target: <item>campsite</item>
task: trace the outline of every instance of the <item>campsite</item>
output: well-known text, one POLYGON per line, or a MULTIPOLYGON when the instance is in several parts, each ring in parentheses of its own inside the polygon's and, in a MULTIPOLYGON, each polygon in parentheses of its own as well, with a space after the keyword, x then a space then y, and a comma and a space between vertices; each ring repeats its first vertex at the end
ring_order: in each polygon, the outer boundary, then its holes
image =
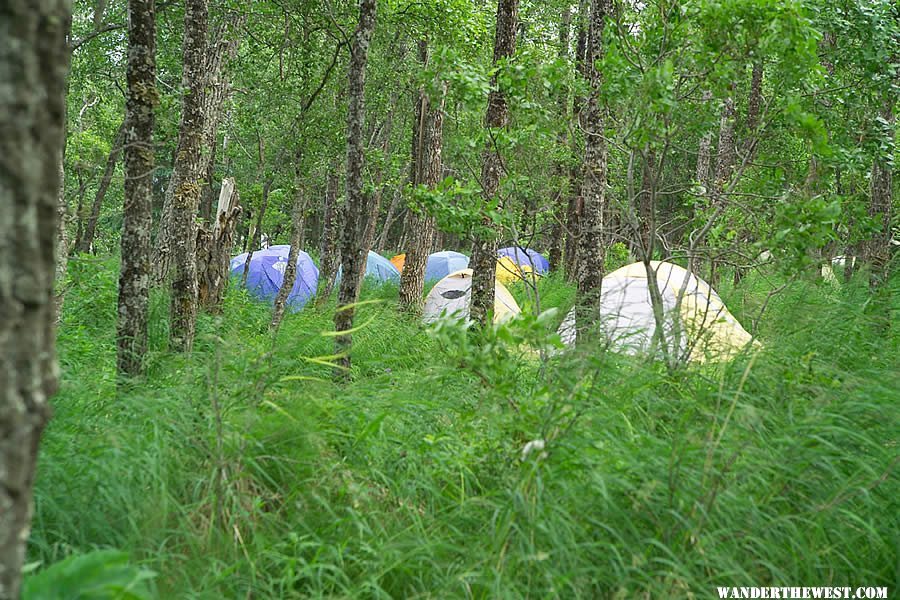
POLYGON ((900 9, 894 0, 49 0, 8 0, 0 12, 0 600, 337 599, 508 599, 893 598, 900 590, 900 243, 897 112, 900 98, 900 9))

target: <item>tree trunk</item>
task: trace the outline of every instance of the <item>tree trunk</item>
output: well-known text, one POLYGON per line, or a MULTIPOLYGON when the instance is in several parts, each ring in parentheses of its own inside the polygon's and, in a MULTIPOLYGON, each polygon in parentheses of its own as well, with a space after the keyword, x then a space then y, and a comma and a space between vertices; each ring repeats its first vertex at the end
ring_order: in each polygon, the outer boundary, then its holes
POLYGON ((747 137, 744 141, 744 152, 752 151, 752 147, 755 137, 753 136, 760 124, 760 116, 762 95, 763 65, 761 61, 758 60, 753 63, 747 109, 746 126, 747 137))
POLYGON ((638 244, 641 260, 648 264, 653 258, 657 233, 656 218, 656 189, 657 163, 655 150, 648 146, 642 154, 642 165, 641 188, 637 198, 636 212, 638 220, 638 244))
POLYGON ((879 229, 871 234, 863 243, 863 258, 869 265, 869 279, 870 289, 874 291, 880 287, 888 280, 891 255, 891 233, 893 194, 892 166, 890 159, 893 154, 894 124, 893 99, 886 98, 880 112, 880 117, 884 127, 884 135, 889 151, 884 152, 875 158, 872 166, 868 215, 872 222, 877 224, 879 229))
POLYGON ((385 217, 383 228, 375 247, 375 251, 382 254, 390 238, 390 232, 395 220, 402 195, 399 187, 394 190, 391 202, 388 207, 388 211, 385 217))
POLYGON ((579 309, 576 313, 576 322, 581 330, 593 325, 599 317, 602 278, 604 269, 605 251, 603 240, 604 216, 606 206, 607 150, 604 136, 605 110, 601 103, 602 74, 595 65, 603 56, 602 34, 606 19, 612 14, 612 0, 592 0, 586 62, 590 92, 585 110, 584 128, 585 132, 584 177, 582 185, 582 209, 580 221, 580 233, 577 249, 577 297, 579 309))
MULTIPOLYGON (((367 250, 372 248, 375 242, 375 235, 382 198, 387 187, 383 182, 384 169, 380 164, 376 169, 373 185, 374 191, 368 208, 369 216, 364 234, 363 243, 367 250)), ((398 98, 398 94, 392 94, 391 107, 380 134, 383 138, 382 147, 382 165, 390 165, 390 143, 394 112, 396 108, 398 98)))
POLYGON ((124 120, 118 131, 110 151, 102 178, 95 195, 90 214, 84 227, 84 231, 76 247, 76 251, 87 253, 91 251, 96 231, 97 224, 104 199, 114 174, 116 165, 122 152, 126 134, 126 124, 124 120))
POLYGON ((201 307, 213 314, 221 313, 222 304, 227 285, 230 253, 234 243, 236 224, 240 214, 239 196, 233 178, 227 178, 222 182, 215 215, 211 227, 202 226, 198 229, 197 244, 198 270, 198 300, 201 307))
MULTIPOLYGON (((699 193, 705 196, 709 193, 710 183, 711 154, 712 132, 708 131, 704 133, 699 142, 695 174, 695 179, 696 183, 700 188, 699 193)), ((712 94, 709 90, 703 91, 702 102, 706 104, 712 101, 712 94)))
POLYGON ((3 37, 0 64, 3 83, 0 88, 0 161, 0 198, 0 248, 0 338, 0 599, 20 598, 21 573, 32 517, 32 492, 40 439, 50 415, 49 398, 56 392, 58 372, 55 354, 54 264, 60 179, 59 155, 64 139, 65 102, 64 93, 70 53, 65 39, 71 15, 68 2, 57 0, 11 0, 3 3, 3 37))
MULTIPOLYGON (((563 251, 566 234, 565 224, 568 204, 568 195, 569 185, 568 176, 570 171, 565 160, 559 159, 554 166, 554 173, 557 180, 557 190, 552 209, 554 215, 550 233, 549 248, 549 262, 554 269, 558 269, 562 266, 563 251)), ((569 39, 572 17, 571 7, 566 6, 560 24, 558 57, 563 64, 569 61, 569 39)), ((568 90, 563 88, 557 101, 558 111, 562 123, 568 123, 568 90)), ((567 129, 563 125, 557 135, 557 140, 561 156, 565 154, 569 146, 567 129)))
MULTIPOLYGON (((152 261, 154 284, 164 284, 173 269, 178 269, 179 260, 183 263, 183 235, 190 233, 189 248, 195 243, 196 224, 185 224, 185 210, 192 209, 191 220, 198 214, 203 179, 210 155, 207 145, 210 135, 214 140, 219 116, 212 114, 212 101, 220 105, 228 86, 219 82, 220 71, 225 62, 224 57, 231 42, 223 41, 221 46, 216 42, 207 43, 208 21, 208 0, 185 0, 182 72, 182 109, 178 143, 175 154, 172 174, 166 190, 152 261)), ((179 340, 184 336, 173 329, 173 340, 176 346, 183 346, 184 342, 175 340, 175 333, 179 340)), ((180 282, 172 286, 182 287, 180 282)), ((177 280, 184 275, 176 275, 177 280)))
POLYGON ((294 198, 292 210, 292 223, 289 257, 283 276, 283 281, 275 300, 270 328, 273 332, 277 332, 283 318, 288 297, 294 286, 296 279, 296 267, 298 256, 303 244, 304 222, 304 215, 306 210, 304 189, 302 189, 300 156, 296 156, 295 161, 294 198))
POLYGON ((351 329, 369 248, 365 245, 369 225, 367 221, 371 214, 370 199, 363 189, 365 102, 365 87, 366 67, 371 39, 375 28, 376 0, 359 0, 359 22, 353 36, 349 69, 348 94, 349 100, 347 126, 347 176, 346 180, 347 196, 341 255, 343 275, 339 291, 338 305, 334 318, 335 330, 340 334, 335 337, 335 354, 339 355, 338 364, 343 372, 337 375, 349 378, 349 370, 351 365, 350 352, 352 342, 351 329))
MULTIPOLYGON (((124 219, 121 240, 121 268, 119 282, 117 340, 117 364, 120 374, 137 375, 141 373, 148 343, 148 331, 151 217, 152 179, 154 164, 153 131, 155 118, 153 109, 158 103, 158 94, 155 86, 156 68, 155 0, 129 0, 129 46, 127 72, 126 118, 122 129, 125 133, 124 219)), ((109 161, 106 170, 111 171, 109 161)))
MULTIPOLYGON (((415 173, 412 183, 414 188, 422 184, 433 190, 440 181, 442 173, 442 146, 443 116, 446 87, 444 84, 439 100, 433 103, 424 88, 420 89, 419 105, 416 113, 422 115, 416 126, 420 131, 413 137, 419 141, 419 145, 414 154, 415 173)), ((399 295, 399 305, 401 309, 416 313, 422 309, 426 262, 431 250, 435 235, 435 220, 422 206, 418 211, 410 213, 410 226, 416 233, 405 250, 406 257, 401 277, 399 295)), ((424 41, 420 43, 420 58, 424 68, 428 63, 427 47, 424 41)))
POLYGON ((338 205, 339 177, 336 165, 329 171, 327 179, 322 231, 320 243, 320 269, 316 305, 321 305, 325 303, 332 293, 337 269, 340 262, 340 248, 338 242, 338 231, 341 226, 341 210, 338 205))
MULTIPOLYGON (((470 265, 473 271, 470 316, 473 322, 483 326, 490 323, 494 307, 496 268, 498 245, 497 233, 491 218, 486 216, 481 223, 485 233, 476 235, 470 265)), ((483 154, 481 181, 484 202, 488 206, 496 202, 498 210, 502 208, 502 200, 499 196, 500 184, 503 174, 503 163, 499 148, 493 136, 495 131, 506 129, 509 123, 509 109, 504 92, 500 88, 496 72, 492 78, 486 113, 485 124, 488 134, 488 142, 483 154)), ((515 51, 518 14, 518 0, 498 0, 494 46, 493 63, 495 67, 511 58, 515 51)))
POLYGON ((275 175, 273 173, 264 183, 262 187, 260 207, 257 213, 257 220, 254 226, 248 235, 248 247, 246 250, 248 254, 242 274, 241 285, 246 286, 249 269, 254 252, 262 243, 262 226, 264 217, 267 209, 270 190, 273 183, 275 175))
MULTIPOLYGON (((580 219, 583 201, 581 195, 584 171, 581 166, 573 165, 569 170, 568 206, 566 212, 566 228, 567 232, 564 256, 564 267, 566 279, 574 284, 577 279, 577 248, 580 235, 580 219)), ((587 61, 586 56, 590 23, 590 0, 579 0, 575 57, 576 72, 588 80, 587 61)), ((584 131, 583 114, 583 109, 587 99, 576 93, 573 99, 572 121, 574 127, 584 131)), ((577 138, 573 135, 571 139, 571 151, 573 156, 579 153, 576 147, 577 138)))
POLYGON ((223 108, 230 91, 230 85, 225 68, 227 62, 235 58, 240 42, 239 31, 247 20, 246 14, 235 12, 230 15, 227 20, 219 24, 212 35, 205 55, 203 71, 207 81, 203 89, 202 111, 204 115, 203 124, 203 147, 206 151, 202 155, 203 164, 201 170, 205 177, 201 194, 202 201, 201 216, 207 219, 211 218, 212 204, 215 194, 213 186, 215 171, 215 157, 217 145, 218 129, 222 120, 223 108))
POLYGON ((204 124, 203 104, 205 78, 203 71, 208 12, 208 0, 187 0, 185 5, 182 87, 184 91, 177 157, 173 174, 173 187, 170 238, 157 241, 157 247, 161 252, 158 275, 166 276, 167 256, 171 256, 174 274, 171 286, 171 306, 170 346, 174 351, 188 352, 192 349, 195 333, 198 291, 195 243, 197 232, 196 218, 200 196, 200 178, 202 174, 202 148, 204 124), (167 243, 169 248, 162 247, 167 243))
MULTIPOLYGON (((713 174, 705 191, 711 210, 721 212, 724 207, 724 192, 731 179, 734 166, 735 150, 735 106, 733 96, 729 95, 726 99, 723 106, 720 121, 718 144, 716 151, 716 160, 713 174)), ((688 270, 699 276, 699 266, 701 257, 698 251, 700 247, 708 247, 705 238, 712 223, 710 220, 702 229, 700 234, 693 240, 689 258, 689 265, 688 270)), ((712 280, 717 272, 715 257, 710 256, 710 283, 714 284, 712 280)), ((698 159, 698 176, 702 175, 700 171, 702 154, 698 159)))
MULTIPOLYGON (((745 132, 746 136, 741 145, 742 151, 742 159, 748 162, 749 158, 755 151, 758 139, 756 134, 760 124, 760 114, 762 95, 763 65, 760 59, 753 63, 748 99, 745 132)), ((740 264, 734 264, 733 284, 736 288, 746 275, 747 267, 740 264)), ((739 232, 738 240, 746 242, 751 240, 746 228, 742 227, 739 232)))
POLYGON ((716 208, 724 199, 722 194, 731 177, 734 166, 735 150, 735 105, 733 97, 729 95, 724 102, 720 124, 719 138, 716 153, 716 160, 714 178, 711 188, 710 204, 716 208))
MULTIPOLYGON (((58 175, 60 183, 57 199, 57 221, 55 276, 56 282, 60 284, 64 281, 66 272, 70 245, 67 225, 68 217, 68 203, 65 191, 65 148, 61 147, 59 152, 58 163, 58 175)), ((61 305, 61 296, 58 300, 58 305, 61 305)))

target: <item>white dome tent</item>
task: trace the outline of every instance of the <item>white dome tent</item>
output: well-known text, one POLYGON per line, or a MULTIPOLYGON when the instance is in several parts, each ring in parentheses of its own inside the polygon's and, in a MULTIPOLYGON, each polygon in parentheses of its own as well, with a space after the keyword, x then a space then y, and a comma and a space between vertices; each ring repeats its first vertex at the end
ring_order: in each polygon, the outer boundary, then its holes
MULTIPOLYGON (((431 290, 426 298, 423 313, 423 320, 427 323, 431 323, 443 318, 458 320, 468 319, 471 296, 472 274, 472 269, 465 269, 450 274, 439 281, 431 290)), ((494 322, 498 323, 509 319, 521 313, 521 310, 513 297, 501 282, 496 280, 494 312, 494 322)))
MULTIPOLYGON (((671 345, 677 333, 679 338, 678 353, 692 361, 700 362, 730 358, 752 341, 752 337, 730 313, 717 293, 705 282, 681 267, 670 263, 653 261, 650 266, 654 270, 663 305, 666 343, 671 345)), ((650 349, 656 327, 645 264, 639 262, 620 268, 602 279, 599 329, 613 350, 635 354, 646 352, 650 349)), ((574 308, 568 314, 558 330, 563 342, 568 345, 573 344, 577 335, 574 308)))

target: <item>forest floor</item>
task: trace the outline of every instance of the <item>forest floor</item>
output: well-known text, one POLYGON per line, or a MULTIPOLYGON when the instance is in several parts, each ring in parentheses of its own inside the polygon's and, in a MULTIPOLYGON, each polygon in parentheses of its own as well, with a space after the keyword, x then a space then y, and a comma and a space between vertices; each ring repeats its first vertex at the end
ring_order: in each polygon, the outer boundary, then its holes
MULTIPOLYGON (((147 379, 117 388, 115 369, 116 264, 112 260, 73 259, 59 338, 62 385, 41 451, 29 560, 47 564, 77 552, 114 547, 157 574, 153 584, 158 598, 484 598, 713 597, 716 585, 898 586, 898 541, 900 537, 900 280, 881 299, 871 300, 861 280, 839 287, 799 279, 771 299, 757 331, 764 347, 756 355, 670 374, 658 365, 598 351, 559 354, 543 364, 528 345, 546 338, 547 325, 534 319, 477 341, 453 328, 429 329, 395 311, 396 288, 367 289, 354 337, 352 382, 333 384, 325 358, 333 352, 332 305, 288 315, 275 341, 268 332, 269 309, 232 290, 222 316, 202 316, 195 352, 187 358, 165 351, 167 299, 154 297, 147 379)), ((730 309, 749 331, 777 277, 752 275, 738 288, 719 289, 730 309)), ((558 307, 557 322, 572 301, 573 289, 552 276, 540 283, 542 308, 558 307)))

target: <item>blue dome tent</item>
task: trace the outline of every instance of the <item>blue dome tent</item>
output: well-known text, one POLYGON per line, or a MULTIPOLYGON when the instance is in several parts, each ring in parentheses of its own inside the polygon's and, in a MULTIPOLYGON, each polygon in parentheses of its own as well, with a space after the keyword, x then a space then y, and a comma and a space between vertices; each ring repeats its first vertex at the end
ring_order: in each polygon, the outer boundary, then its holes
MULTIPOLYGON (((400 273, 394 265, 386 258, 373 251, 369 251, 367 258, 365 274, 365 278, 371 278, 380 283, 392 282, 399 285, 400 277, 400 273)), ((341 280, 342 274, 342 265, 338 270, 335 280, 335 286, 341 280)))
MULTIPOLYGON (((284 280, 284 272, 287 265, 290 249, 290 245, 278 245, 253 252, 250 264, 246 286, 250 294, 258 300, 273 303, 284 280)), ((297 273, 295 282, 287 300, 287 307, 294 312, 299 311, 315 293, 317 288, 319 271, 307 253, 299 251, 297 262, 297 273)), ((230 264, 231 276, 241 280, 248 253, 243 253, 231 259, 230 264)))
POLYGON ((514 246, 498 249, 498 257, 508 257, 516 264, 520 266, 530 267, 535 273, 544 274, 550 270, 550 265, 548 259, 533 249, 514 246))
POLYGON ((469 258, 463 254, 453 251, 440 251, 432 254, 428 256, 426 264, 425 281, 435 281, 440 280, 452 273, 468 268, 469 262, 469 258))

